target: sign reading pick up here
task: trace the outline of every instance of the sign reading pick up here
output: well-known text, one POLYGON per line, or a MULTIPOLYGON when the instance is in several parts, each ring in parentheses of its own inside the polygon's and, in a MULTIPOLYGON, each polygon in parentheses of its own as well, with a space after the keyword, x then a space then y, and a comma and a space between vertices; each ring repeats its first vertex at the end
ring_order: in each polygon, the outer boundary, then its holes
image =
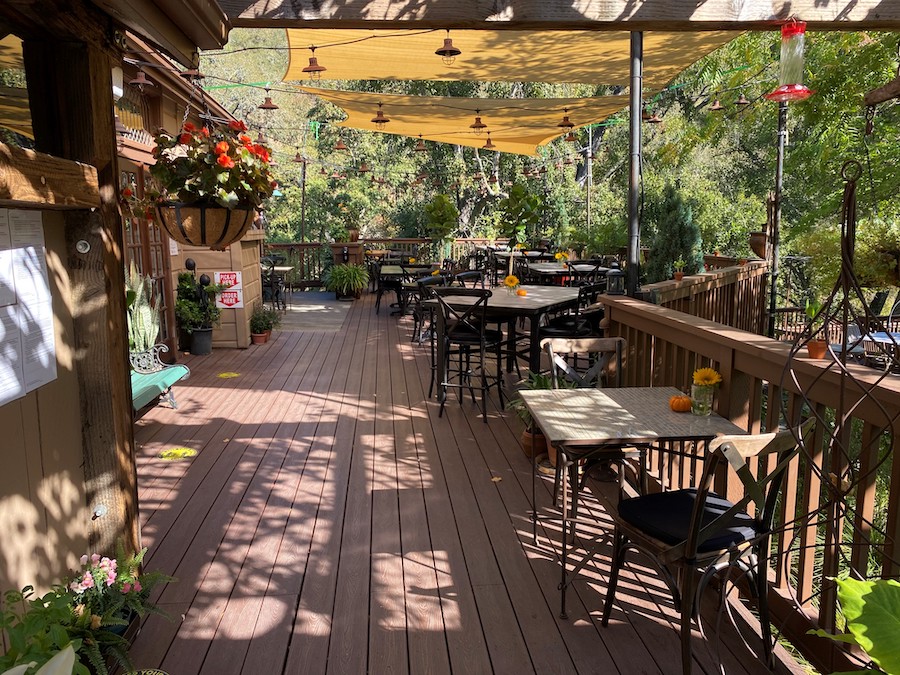
POLYGON ((244 308, 243 298, 242 277, 242 272, 238 271, 224 271, 222 272, 214 272, 214 283, 228 288, 216 294, 216 307, 224 309, 244 308))

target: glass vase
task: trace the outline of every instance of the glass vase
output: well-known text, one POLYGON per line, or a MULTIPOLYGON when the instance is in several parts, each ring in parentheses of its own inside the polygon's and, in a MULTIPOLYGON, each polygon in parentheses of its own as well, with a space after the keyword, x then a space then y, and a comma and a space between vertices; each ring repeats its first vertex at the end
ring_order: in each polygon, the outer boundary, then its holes
POLYGON ((711 414, 715 389, 715 385, 698 385, 694 384, 691 388, 691 410, 692 414, 700 416, 707 416, 711 414))

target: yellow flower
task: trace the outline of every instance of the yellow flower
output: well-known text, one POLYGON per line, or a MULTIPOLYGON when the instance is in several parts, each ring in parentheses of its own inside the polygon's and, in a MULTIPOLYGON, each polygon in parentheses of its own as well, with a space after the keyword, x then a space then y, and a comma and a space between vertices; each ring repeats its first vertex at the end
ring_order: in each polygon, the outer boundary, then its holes
POLYGON ((514 275, 509 275, 504 278, 503 283, 507 288, 515 288, 519 286, 519 279, 514 275))
POLYGON ((722 380, 722 376, 713 368, 705 367, 707 368, 701 368, 693 372, 693 383, 696 385, 714 385, 719 384, 722 380))
POLYGON ((557 252, 554 256, 556 260, 566 260, 568 257, 567 253, 561 252, 557 252))
POLYGON ((440 270, 434 270, 431 274, 432 276, 436 276, 440 274, 440 270))
POLYGON ((410 258, 409 259, 409 264, 414 264, 416 261, 416 259, 412 257, 410 258))
POLYGON ((100 615, 92 614, 90 618, 90 628, 95 631, 101 627, 101 620, 102 622, 100 615))

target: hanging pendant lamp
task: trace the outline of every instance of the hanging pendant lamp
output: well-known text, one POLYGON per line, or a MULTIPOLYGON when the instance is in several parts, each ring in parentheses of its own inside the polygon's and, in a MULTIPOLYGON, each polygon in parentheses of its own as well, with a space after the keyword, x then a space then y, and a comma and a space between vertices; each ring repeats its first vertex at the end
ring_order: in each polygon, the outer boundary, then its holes
POLYGON ((379 102, 377 111, 375 117, 369 120, 374 124, 378 130, 383 130, 388 122, 391 120, 385 116, 382 110, 382 104, 383 103, 379 102))
POLYGON ((476 113, 475 120, 473 124, 469 125, 469 127, 473 132, 476 136, 481 135, 488 126, 482 122, 480 115, 480 110, 476 109, 476 113))
POLYGON ((309 65, 303 68, 301 72, 309 74, 311 80, 316 81, 320 79, 321 73, 328 69, 319 64, 315 55, 316 46, 310 46, 311 55, 309 59, 309 65))
POLYGON ((447 36, 443 41, 443 46, 434 52, 436 55, 441 56, 442 62, 446 65, 453 65, 456 57, 463 53, 453 45, 449 30, 447 30, 447 36))
POLYGON ((333 149, 336 151, 346 151, 349 149, 348 148, 344 143, 340 135, 333 149))
POLYGON ((482 149, 489 150, 495 150, 497 146, 492 143, 490 136, 490 131, 488 131, 487 134, 487 138, 486 142, 482 147, 482 149))
POLYGON ((266 94, 264 102, 258 106, 258 109, 265 110, 276 110, 280 107, 274 104, 269 94, 269 89, 265 89, 266 94))
POLYGON ((570 121, 568 114, 568 109, 564 109, 564 115, 561 122, 557 126, 565 131, 568 131, 574 128, 575 124, 570 121))
POLYGON ((428 150, 425 144, 421 134, 420 134, 416 145, 413 151, 420 152, 424 152, 428 150))

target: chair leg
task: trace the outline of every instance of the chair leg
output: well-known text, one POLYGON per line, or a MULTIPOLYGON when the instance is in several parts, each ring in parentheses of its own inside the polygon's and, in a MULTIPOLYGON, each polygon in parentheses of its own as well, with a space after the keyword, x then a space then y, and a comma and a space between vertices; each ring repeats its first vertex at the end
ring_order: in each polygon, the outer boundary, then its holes
MULTIPOLYGON (((562 488, 561 556, 561 579, 559 587, 560 593, 560 619, 566 620, 568 618, 566 606, 566 594, 568 585, 567 570, 568 544, 568 520, 566 487, 563 483, 562 488)), ((562 449, 558 449, 557 456, 557 473, 559 473, 560 467, 565 459, 565 454, 562 449)))
POLYGON ((611 570, 601 620, 601 625, 607 627, 616 591, 620 568, 623 562, 625 546, 626 542, 617 527, 614 532, 613 541, 613 553, 611 563, 611 570))
POLYGON ((696 607, 696 592, 694 587, 696 582, 696 574, 694 569, 689 566, 682 570, 681 605, 680 633, 682 654, 682 670, 684 674, 689 675, 692 671, 692 628, 693 618, 696 607))
MULTIPOLYGON (((767 576, 767 556, 757 553, 757 557, 755 573, 756 579, 758 611, 761 627, 761 632, 763 643, 763 652, 766 666, 772 670, 774 664, 773 655, 773 644, 767 595, 768 591, 767 576)), ((766 537, 756 544, 759 552, 769 551, 769 539, 766 537)))

